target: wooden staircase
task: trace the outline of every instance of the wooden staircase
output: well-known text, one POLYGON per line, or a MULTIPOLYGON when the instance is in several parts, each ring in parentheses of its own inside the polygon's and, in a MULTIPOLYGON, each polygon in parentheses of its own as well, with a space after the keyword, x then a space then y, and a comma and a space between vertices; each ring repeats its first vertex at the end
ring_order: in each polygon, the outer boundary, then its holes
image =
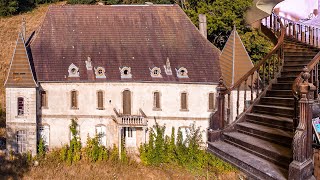
POLYGON ((208 142, 208 150, 214 154, 236 166, 249 175, 249 177, 256 179, 288 179, 288 173, 289 165, 293 160, 292 149, 291 147, 294 134, 293 129, 293 120, 295 112, 294 105, 294 99, 292 91, 292 86, 294 81, 304 68, 315 56, 319 50, 293 40, 286 39, 283 46, 284 54, 284 61, 280 76, 270 86, 264 95, 255 103, 250 111, 245 113, 243 120, 235 124, 232 128, 221 132, 219 140, 208 142))

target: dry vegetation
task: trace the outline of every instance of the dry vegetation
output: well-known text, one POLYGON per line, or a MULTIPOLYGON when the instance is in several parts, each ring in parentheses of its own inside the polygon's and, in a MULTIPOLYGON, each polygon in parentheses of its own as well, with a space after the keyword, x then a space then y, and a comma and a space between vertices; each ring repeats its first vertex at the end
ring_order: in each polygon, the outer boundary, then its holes
POLYGON ((50 156, 43 160, 39 160, 40 164, 37 167, 28 165, 24 160, 18 159, 9 161, 9 160, 2 159, 0 154, 0 179, 26 179, 30 180, 37 179, 58 179, 56 180, 71 179, 85 180, 88 179, 185 179, 210 179, 233 180, 244 179, 244 175, 237 172, 230 172, 218 175, 212 172, 197 174, 191 173, 185 169, 175 166, 159 166, 161 167, 145 166, 132 161, 130 164, 125 164, 110 162, 98 162, 94 163, 83 160, 71 165, 59 161, 57 156, 50 156))
POLYGON ((18 33, 20 31, 22 19, 25 18, 27 27, 27 36, 31 34, 34 31, 38 29, 48 9, 49 5, 43 5, 30 12, 24 13, 20 15, 9 17, 0 17, 0 40, 1 38, 0 45, 0 106, 4 107, 4 88, 3 86, 9 67, 18 33))

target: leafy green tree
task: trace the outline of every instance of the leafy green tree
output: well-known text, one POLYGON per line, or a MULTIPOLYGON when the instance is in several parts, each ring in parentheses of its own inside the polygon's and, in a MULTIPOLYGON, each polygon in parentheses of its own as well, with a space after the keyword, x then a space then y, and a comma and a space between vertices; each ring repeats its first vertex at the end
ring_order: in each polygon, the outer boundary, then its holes
POLYGON ((93 4, 97 3, 98 0, 67 0, 67 3, 70 4, 93 4))
POLYGON ((0 0, 0 16, 8 16, 13 14, 16 13, 19 7, 19 4, 17 0, 0 0))

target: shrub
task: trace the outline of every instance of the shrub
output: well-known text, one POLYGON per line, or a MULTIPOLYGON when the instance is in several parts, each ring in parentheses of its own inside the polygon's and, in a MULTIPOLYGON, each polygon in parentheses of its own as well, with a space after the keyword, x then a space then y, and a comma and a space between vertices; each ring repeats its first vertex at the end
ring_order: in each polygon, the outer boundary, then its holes
POLYGON ((43 157, 44 157, 46 152, 46 148, 44 144, 43 138, 40 138, 38 145, 38 157, 42 158, 43 157))
POLYGON ((109 153, 107 149, 103 146, 99 144, 99 136, 95 136, 94 138, 90 138, 88 135, 87 142, 85 150, 86 155, 90 161, 94 162, 98 161, 107 160, 108 158, 108 153, 109 153))

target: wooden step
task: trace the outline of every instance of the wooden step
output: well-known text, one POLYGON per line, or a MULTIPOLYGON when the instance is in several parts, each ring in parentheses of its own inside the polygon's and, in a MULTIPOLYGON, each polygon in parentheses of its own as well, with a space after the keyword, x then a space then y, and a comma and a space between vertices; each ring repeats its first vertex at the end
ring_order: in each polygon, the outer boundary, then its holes
POLYGON ((275 83, 277 84, 272 84, 272 89, 275 90, 291 90, 292 88, 292 83, 275 83))
POLYGON ((294 81, 297 77, 298 76, 289 76, 287 77, 281 77, 277 78, 277 82, 280 83, 293 83, 294 81))
POLYGON ((259 105, 254 105, 253 110, 253 112, 257 113, 266 114, 275 115, 285 117, 292 118, 294 113, 294 109, 293 107, 279 106, 271 105, 257 104, 259 105))
POLYGON ((315 56, 316 56, 317 53, 315 52, 284 52, 284 56, 286 57, 290 56, 303 57, 310 57, 308 58, 312 57, 311 58, 315 56))
POLYGON ((229 143, 255 155, 260 157, 285 168, 289 168, 288 167, 292 160, 292 156, 291 149, 268 141, 264 140, 238 132, 229 132, 223 134, 224 136, 224 140, 229 143))
POLYGON ((279 180, 283 180, 287 179, 288 175, 288 171, 264 159, 254 155, 246 151, 225 142, 219 141, 214 142, 208 142, 208 151, 212 153, 230 163, 236 166, 245 173, 249 175, 249 179, 258 179, 279 180))
POLYGON ((293 97, 289 98, 281 97, 262 97, 260 101, 260 104, 271 105, 281 106, 292 107, 294 106, 294 99, 293 97))
POLYGON ((244 122, 240 123, 237 123, 237 125, 236 127, 239 132, 247 134, 253 136, 269 141, 288 147, 292 147, 291 146, 293 135, 294 134, 290 131, 286 131, 279 129, 266 126, 248 122, 244 122))
POLYGON ((266 94, 267 97, 280 97, 289 98, 293 97, 292 91, 290 90, 268 90, 266 94))
POLYGON ((277 128, 288 131, 292 131, 293 127, 293 119, 291 118, 278 116, 265 114, 255 113, 247 113, 246 116, 246 121, 251 122, 257 124, 264 125, 270 127, 277 128))

